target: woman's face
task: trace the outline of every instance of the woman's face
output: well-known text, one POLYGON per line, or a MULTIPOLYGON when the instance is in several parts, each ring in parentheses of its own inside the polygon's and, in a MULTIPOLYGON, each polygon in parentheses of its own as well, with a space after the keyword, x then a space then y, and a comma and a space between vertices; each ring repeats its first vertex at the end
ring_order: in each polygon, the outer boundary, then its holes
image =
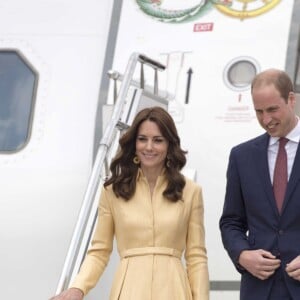
POLYGON ((147 120, 142 122, 139 128, 137 133, 136 144, 136 154, 140 160, 141 168, 144 170, 156 170, 159 174, 163 168, 165 164, 165 160, 167 155, 169 143, 166 139, 162 134, 158 126, 154 121, 147 120))

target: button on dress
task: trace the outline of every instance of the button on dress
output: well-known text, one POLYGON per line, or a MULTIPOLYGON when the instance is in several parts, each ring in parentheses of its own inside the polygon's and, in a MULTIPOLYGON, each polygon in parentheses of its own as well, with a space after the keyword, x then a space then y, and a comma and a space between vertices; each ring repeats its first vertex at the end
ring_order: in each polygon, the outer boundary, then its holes
POLYGON ((116 272, 111 290, 110 300, 209 300, 209 287, 203 218, 203 204, 201 188, 192 181, 186 178, 186 183, 183 193, 183 199, 176 202, 171 201, 163 197, 162 193, 166 187, 167 182, 163 175, 158 177, 157 182, 151 198, 150 189, 146 178, 140 170, 137 177, 136 193, 129 201, 115 197, 111 186, 103 188, 99 203, 97 224, 90 248, 78 274, 71 286, 81 289, 85 294, 96 285, 108 262, 113 245, 113 240, 115 235, 120 258, 120 262, 116 272))

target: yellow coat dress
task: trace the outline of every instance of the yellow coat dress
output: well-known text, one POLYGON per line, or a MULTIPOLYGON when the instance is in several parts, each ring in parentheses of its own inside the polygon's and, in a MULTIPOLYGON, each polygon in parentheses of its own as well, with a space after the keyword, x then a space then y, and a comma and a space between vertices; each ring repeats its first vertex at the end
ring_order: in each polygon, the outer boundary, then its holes
POLYGON ((71 286, 81 289, 85 294, 96 285, 99 278, 107 265, 112 248, 115 235, 120 256, 120 262, 115 275, 109 300, 209 300, 209 284, 203 220, 203 204, 201 188, 192 181, 186 178, 186 183, 183 193, 183 200, 173 202, 161 196, 167 184, 164 176, 159 176, 151 198, 150 190, 147 180, 140 171, 137 177, 136 193, 128 202, 115 196, 110 185, 102 190, 99 205, 97 226, 93 238, 91 246, 81 267, 71 286), (184 252, 186 268, 182 262, 181 257, 184 252))

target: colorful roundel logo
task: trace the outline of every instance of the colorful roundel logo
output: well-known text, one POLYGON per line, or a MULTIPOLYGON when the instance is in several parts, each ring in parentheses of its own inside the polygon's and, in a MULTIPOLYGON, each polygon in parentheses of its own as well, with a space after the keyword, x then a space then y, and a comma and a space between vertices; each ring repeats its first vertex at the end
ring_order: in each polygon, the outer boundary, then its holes
POLYGON ((256 17, 267 12, 276 6, 281 0, 260 1, 254 0, 239 0, 237 1, 232 1, 231 5, 229 5, 215 4, 215 7, 221 12, 229 16, 241 19, 242 20, 246 18, 256 17))

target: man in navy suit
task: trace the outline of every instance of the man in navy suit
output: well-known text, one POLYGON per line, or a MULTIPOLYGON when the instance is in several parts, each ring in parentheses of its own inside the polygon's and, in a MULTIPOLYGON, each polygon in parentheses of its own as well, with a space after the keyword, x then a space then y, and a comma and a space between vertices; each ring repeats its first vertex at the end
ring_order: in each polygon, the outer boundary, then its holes
POLYGON ((300 300, 300 151, 298 146, 300 137, 300 122, 295 113, 295 96, 292 82, 285 72, 273 68, 256 75, 252 82, 251 91, 255 111, 259 123, 265 129, 266 133, 235 147, 231 150, 227 172, 227 185, 223 211, 220 221, 220 227, 223 244, 236 268, 241 274, 240 300, 300 300), (275 168, 280 138, 288 138, 287 143, 284 147, 287 158, 286 167, 287 183, 283 193, 283 203, 278 207, 273 189, 275 168))

